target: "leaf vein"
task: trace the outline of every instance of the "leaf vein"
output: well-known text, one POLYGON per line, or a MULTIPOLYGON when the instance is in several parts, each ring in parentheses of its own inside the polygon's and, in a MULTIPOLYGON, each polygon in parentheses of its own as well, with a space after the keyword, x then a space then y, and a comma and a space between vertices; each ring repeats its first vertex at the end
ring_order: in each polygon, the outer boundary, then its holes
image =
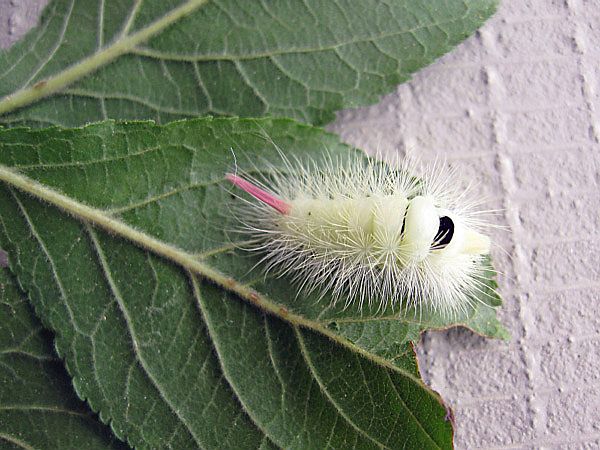
POLYGON ((137 152, 132 152, 124 155, 112 157, 105 157, 98 159, 93 159, 80 162, 74 161, 58 163, 40 163, 25 165, 14 165, 22 170, 39 169, 52 169, 57 168, 80 167, 84 167, 96 164, 124 161, 128 159, 146 155, 149 153, 160 151, 161 147, 157 146, 155 147, 149 147, 137 152))
POLYGON ((131 27, 135 21, 140 8, 144 0, 134 0, 134 4, 130 11, 130 13, 127 17, 122 30, 121 31, 121 37, 127 36, 131 27))
POLYGON ((11 188, 9 190, 24 218, 31 232, 47 259, 51 269, 52 275, 56 283, 68 313, 71 322, 76 332, 80 334, 85 335, 79 327, 76 320, 72 309, 67 299, 66 291, 60 278, 53 258, 31 219, 27 211, 15 192, 11 188))
POLYGON ((235 386, 232 382, 232 377, 223 361, 219 347, 219 342, 215 333, 214 326, 210 320, 204 306, 204 299, 200 292, 200 287, 198 281, 193 273, 187 272, 192 285, 193 293, 203 320, 206 325, 210 339, 212 340, 215 353, 225 380, 234 393, 238 402, 242 406, 243 410, 256 427, 266 436, 274 442, 275 441, 274 437, 270 436, 266 429, 262 425, 258 418, 253 415, 249 407, 244 402, 235 386))
POLYGON ((114 280, 106 257, 94 230, 88 225, 85 226, 95 248, 99 263, 109 288, 114 296, 125 321, 129 335, 131 336, 135 358, 136 358, 144 372, 157 391, 160 396, 165 402, 172 412, 185 427, 197 445, 202 446, 198 437, 190 425, 175 406, 152 373, 145 359, 141 353, 139 343, 132 321, 131 317, 120 291, 114 280))
MULTIPOLYGON (((158 112, 170 114, 179 114, 184 115, 197 116, 200 112, 192 110, 179 110, 175 108, 162 106, 152 102, 150 100, 141 98, 133 95, 124 93, 112 94, 106 94, 92 91, 81 88, 67 88, 62 91, 63 94, 78 97, 85 97, 97 99, 112 100, 125 100, 133 103, 137 103, 143 106, 158 112)), ((211 110, 216 113, 225 114, 224 112, 220 112, 217 110, 211 110)))
POLYGON ((383 449, 388 449, 387 446, 377 440, 377 438, 371 436, 364 430, 363 430, 348 416, 331 396, 317 372, 308 353, 305 343, 300 330, 297 326, 293 326, 296 337, 303 357, 311 373, 317 382, 322 392, 338 413, 342 417, 345 419, 348 424, 360 434, 364 435, 367 438, 383 449))
POLYGON ((270 328, 268 323, 266 314, 263 314, 263 324, 265 332, 267 343, 267 350, 271 364, 273 367, 276 376, 281 386, 280 404, 282 410, 284 409, 286 389, 285 388, 285 383, 281 374, 278 366, 275 360, 272 337, 269 330, 270 328))
POLYGON ((192 62, 192 67, 193 65, 195 79, 200 89, 206 98, 208 103, 207 107, 208 111, 216 112, 213 105, 213 101, 211 96, 204 82, 197 62, 192 62))
POLYGON ((51 413, 56 414, 65 414, 73 416, 81 417, 85 419, 89 419, 93 421, 92 417, 88 413, 62 408, 57 406, 28 404, 22 405, 2 404, 4 405, 0 405, 0 411, 35 411, 51 413))
POLYGON ((63 26, 59 34, 57 41, 54 46, 45 59, 41 61, 39 65, 25 82, 18 90, 26 88, 35 78, 51 60, 58 50, 63 42, 65 37, 67 27, 68 27, 75 3, 75 0, 71 0, 71 2, 66 13, 65 17, 63 21, 63 26))
POLYGON ((233 60, 234 64, 238 72, 244 81, 256 96, 264 105, 264 110, 267 111, 269 103, 262 93, 254 83, 248 76, 245 69, 242 65, 239 60, 233 60))
POLYGON ((37 355, 17 348, 18 349, 9 348, 11 349, 5 349, 0 352, 0 354, 5 355, 19 355, 31 358, 37 360, 41 362, 57 362, 61 361, 59 358, 48 356, 37 355))
POLYGON ((395 385, 388 372, 386 372, 387 377, 397 397, 408 412, 415 422, 427 437, 435 446, 441 450, 442 448, 433 438, 429 432, 425 429, 423 425, 414 414, 414 412, 409 408, 397 389, 395 385))
POLYGON ((105 0, 100 0, 98 8, 98 16, 97 39, 97 48, 96 46, 97 51, 103 47, 104 43, 104 22, 105 4, 105 0))
POLYGON ((0 440, 3 440, 10 443, 22 448, 26 450, 36 450, 36 449, 25 442, 21 440, 16 437, 4 433, 0 433, 0 440))

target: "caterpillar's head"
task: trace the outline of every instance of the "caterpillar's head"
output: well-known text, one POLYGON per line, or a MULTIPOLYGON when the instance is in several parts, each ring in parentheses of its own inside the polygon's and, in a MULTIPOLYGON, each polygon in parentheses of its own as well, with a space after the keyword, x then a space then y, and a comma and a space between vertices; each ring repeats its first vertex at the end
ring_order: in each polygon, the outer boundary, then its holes
POLYGON ((424 259, 432 252, 446 256, 487 254, 490 250, 490 238, 469 227, 455 215, 450 212, 435 207, 434 200, 431 196, 416 196, 409 202, 406 212, 403 227, 402 243, 403 247, 413 260, 420 261, 424 259))

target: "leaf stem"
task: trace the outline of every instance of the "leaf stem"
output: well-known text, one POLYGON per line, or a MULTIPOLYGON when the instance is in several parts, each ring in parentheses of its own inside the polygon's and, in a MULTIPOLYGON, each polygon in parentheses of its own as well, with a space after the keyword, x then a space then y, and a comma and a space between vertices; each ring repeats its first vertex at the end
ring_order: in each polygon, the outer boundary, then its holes
POLYGON ((75 218, 95 225, 115 235, 122 237, 143 248, 167 259, 225 289, 267 312, 293 325, 308 328, 328 337, 339 344, 368 359, 379 365, 399 373, 419 383, 423 383, 419 379, 409 372, 400 368, 384 358, 369 352, 338 335, 324 324, 289 311, 286 307, 259 293, 251 287, 236 280, 214 269, 208 265, 200 261, 192 255, 170 244, 161 241, 114 218, 105 211, 88 206, 21 174, 18 172, 0 164, 0 181, 16 188, 50 204, 62 210, 75 218))
POLYGON ((22 89, 0 100, 0 115, 7 113, 32 103, 37 100, 57 92, 76 81, 123 55, 132 51, 136 46, 193 11, 206 4, 209 0, 190 0, 174 9, 163 17, 144 28, 132 34, 116 40, 111 45, 74 65, 45 80, 40 81, 31 86, 22 89))

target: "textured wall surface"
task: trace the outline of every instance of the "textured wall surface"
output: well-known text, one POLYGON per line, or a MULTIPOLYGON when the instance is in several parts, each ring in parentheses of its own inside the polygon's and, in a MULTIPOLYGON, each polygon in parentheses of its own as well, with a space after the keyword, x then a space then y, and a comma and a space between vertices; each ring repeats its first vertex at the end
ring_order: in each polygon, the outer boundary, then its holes
POLYGON ((0 48, 6 47, 13 43, 17 40, 33 26, 37 23, 38 18, 43 8, 48 2, 48 0, 0 0, 0 48))
MULTIPOLYGON (((427 160, 442 157, 459 169, 466 181, 477 181, 477 190, 489 200, 490 207, 503 209, 496 221, 507 228, 494 233, 497 244, 494 254, 505 305, 499 314, 514 336, 510 343, 485 340, 463 329, 427 333, 419 349, 421 369, 427 382, 453 406, 456 418, 456 447, 460 449, 600 449, 600 131, 600 0, 503 0, 499 12, 479 33, 372 107, 343 112, 331 127, 348 142, 372 152, 409 152, 427 160)), ((7 46, 34 24, 45 0, 0 0, 0 46, 7 46)))

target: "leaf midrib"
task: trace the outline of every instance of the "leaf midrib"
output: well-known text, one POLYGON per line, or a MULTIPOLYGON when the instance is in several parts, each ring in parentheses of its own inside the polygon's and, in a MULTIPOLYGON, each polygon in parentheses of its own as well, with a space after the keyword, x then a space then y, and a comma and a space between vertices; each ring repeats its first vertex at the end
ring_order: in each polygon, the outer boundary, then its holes
POLYGON ((129 35, 123 34, 109 46, 81 60, 70 67, 45 80, 43 84, 23 88, 5 97, 0 100, 0 115, 13 111, 59 91, 65 87, 121 56, 130 52, 139 44, 146 41, 151 37, 190 13, 206 4, 209 0, 189 0, 175 9, 172 9, 169 13, 138 31, 129 35))
POLYGON ((26 176, 0 163, 0 180, 13 187, 29 194, 59 209, 81 221, 90 223, 124 239, 144 249, 171 261, 186 270, 199 275, 217 285, 223 289, 233 293, 249 303, 293 325, 311 329, 330 338, 341 345, 381 366, 407 377, 427 389, 422 381, 409 372, 399 367, 382 357, 371 353, 339 335, 335 333, 324 324, 307 318, 289 311, 283 305, 279 304, 270 298, 256 291, 250 286, 240 282, 220 272, 181 249, 157 239, 114 218, 102 210, 94 208, 77 201, 26 176))

